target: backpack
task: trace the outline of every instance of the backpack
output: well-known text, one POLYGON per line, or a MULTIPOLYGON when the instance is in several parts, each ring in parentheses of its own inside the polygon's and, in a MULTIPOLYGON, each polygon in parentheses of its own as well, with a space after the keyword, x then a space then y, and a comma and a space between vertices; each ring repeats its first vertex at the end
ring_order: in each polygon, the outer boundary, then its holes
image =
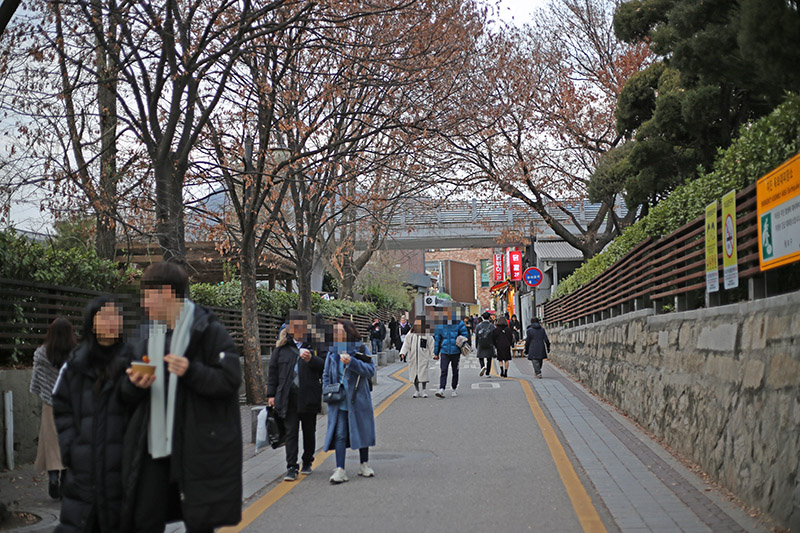
POLYGON ((476 343, 479 347, 484 348, 489 348, 493 346, 492 332, 493 330, 490 323, 483 327, 482 323, 477 327, 476 334, 476 343))

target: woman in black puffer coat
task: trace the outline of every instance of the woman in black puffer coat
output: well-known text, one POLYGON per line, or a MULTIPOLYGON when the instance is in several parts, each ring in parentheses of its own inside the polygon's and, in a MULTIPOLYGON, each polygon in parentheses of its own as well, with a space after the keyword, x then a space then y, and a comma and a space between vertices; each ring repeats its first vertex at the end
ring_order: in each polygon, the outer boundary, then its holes
POLYGON ((56 533, 79 532, 115 532, 121 530, 120 517, 123 495, 121 475, 123 437, 127 420, 126 411, 120 399, 120 383, 130 360, 127 349, 121 338, 122 322, 121 309, 109 297, 99 297, 88 304, 84 317, 82 342, 75 349, 62 369, 55 387, 53 406, 63 464, 67 470, 62 489, 62 510, 56 533))

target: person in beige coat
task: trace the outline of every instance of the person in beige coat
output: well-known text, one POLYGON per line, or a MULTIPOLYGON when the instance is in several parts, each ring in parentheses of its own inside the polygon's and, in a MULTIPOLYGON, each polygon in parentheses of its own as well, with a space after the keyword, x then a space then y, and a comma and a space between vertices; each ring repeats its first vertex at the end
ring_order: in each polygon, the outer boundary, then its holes
POLYGON ((409 374, 409 380, 414 383, 415 390, 412 398, 427 397, 426 387, 429 379, 429 367, 434 353, 434 336, 427 324, 425 316, 416 316, 411 330, 405 337, 400 353, 408 362, 409 374), (420 392, 420 383, 422 387, 420 392))
POLYGON ((61 368, 78 342, 71 323, 65 317, 58 317, 49 325, 44 344, 38 347, 34 354, 34 362, 30 392, 39 395, 42 400, 42 409, 36 459, 34 465, 36 471, 47 471, 49 478, 48 491, 52 499, 59 499, 61 492, 60 486, 63 476, 64 467, 62 463, 57 432, 54 420, 52 394, 61 368))

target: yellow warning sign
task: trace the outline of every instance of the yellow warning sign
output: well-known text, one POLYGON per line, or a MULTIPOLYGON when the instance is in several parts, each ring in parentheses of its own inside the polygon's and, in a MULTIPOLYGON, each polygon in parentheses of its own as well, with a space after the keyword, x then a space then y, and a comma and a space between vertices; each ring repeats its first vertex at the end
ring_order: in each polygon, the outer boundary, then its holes
POLYGON ((800 260, 800 153, 757 181, 757 205, 760 267, 762 271, 800 260))

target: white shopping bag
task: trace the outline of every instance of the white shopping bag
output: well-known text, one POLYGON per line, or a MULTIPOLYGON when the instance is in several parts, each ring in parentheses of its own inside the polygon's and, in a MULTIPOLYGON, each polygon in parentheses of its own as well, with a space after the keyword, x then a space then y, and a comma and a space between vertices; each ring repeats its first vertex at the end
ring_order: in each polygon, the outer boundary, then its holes
POLYGON ((265 407, 258 415, 257 420, 257 424, 256 443, 255 450, 258 451, 263 448, 269 446, 266 423, 267 421, 267 408, 265 407))

